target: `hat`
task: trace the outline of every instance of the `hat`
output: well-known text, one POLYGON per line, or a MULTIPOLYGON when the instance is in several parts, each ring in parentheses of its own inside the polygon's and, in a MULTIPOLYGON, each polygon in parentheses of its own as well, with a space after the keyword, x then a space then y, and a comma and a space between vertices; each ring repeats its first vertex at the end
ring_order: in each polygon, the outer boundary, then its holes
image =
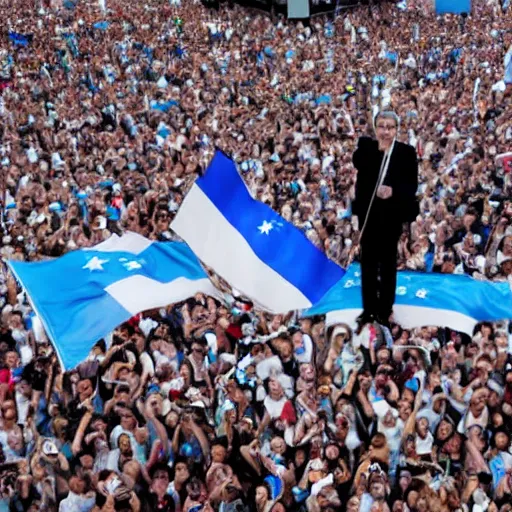
POLYGON ((497 261, 498 265, 502 265, 502 264, 512 260, 512 257, 510 256, 506 256, 502 251, 498 251, 497 254, 497 261))
POLYGON ((48 456, 57 455, 59 454, 59 451, 57 447, 53 441, 49 440, 45 440, 43 443, 42 448, 43 453, 48 456))

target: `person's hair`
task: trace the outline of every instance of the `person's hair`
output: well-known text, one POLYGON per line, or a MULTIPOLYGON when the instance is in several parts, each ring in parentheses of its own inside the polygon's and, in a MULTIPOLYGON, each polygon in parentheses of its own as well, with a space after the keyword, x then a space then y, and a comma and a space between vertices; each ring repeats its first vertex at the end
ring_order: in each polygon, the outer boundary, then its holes
POLYGON ((166 472, 170 480, 171 476, 171 470, 167 464, 163 463, 158 463, 154 465, 153 465, 150 471, 149 475, 152 480, 157 471, 162 471, 166 472))
POLYGON ((381 433, 377 433, 372 437, 371 442, 371 444, 376 448, 382 448, 386 446, 387 442, 385 435, 381 433))
POLYGON ((398 128, 400 124, 400 120, 398 116, 395 112, 390 110, 385 110, 387 111, 379 111, 376 115, 374 119, 374 124, 376 128, 379 119, 391 119, 395 122, 396 128, 398 128))

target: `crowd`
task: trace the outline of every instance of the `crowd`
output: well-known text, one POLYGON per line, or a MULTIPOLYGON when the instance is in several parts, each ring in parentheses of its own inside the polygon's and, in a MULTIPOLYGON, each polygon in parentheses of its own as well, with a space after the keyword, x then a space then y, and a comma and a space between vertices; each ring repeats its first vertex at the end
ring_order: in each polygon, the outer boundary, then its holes
MULTIPOLYGON (((361 7, 303 25, 222 3, 218 11, 191 0, 107 0, 106 4, 71 0, 41 6, 38 2, 0 1, 3 43, 0 50, 2 205, 2 259, 37 261, 101 242, 111 234, 131 230, 160 242, 177 238, 168 227, 186 192, 218 147, 233 157, 253 194, 300 228, 313 243, 342 265, 358 259, 358 227, 351 210, 355 178, 352 156, 359 135, 372 133, 372 111, 393 107, 402 119, 398 138, 415 146, 420 160, 421 214, 399 241, 400 268, 420 271, 469 274, 479 279, 506 280, 512 275, 512 172, 508 151, 512 148, 512 52, 512 12, 496 0, 474 0, 472 16, 435 16, 429 2, 409 1, 405 11, 388 2, 380 7, 361 7)), ((199 511, 508 512, 512 509, 512 365, 508 323, 479 325, 472 337, 437 326, 407 331, 394 324, 390 340, 379 326, 368 326, 358 336, 344 324, 325 329, 323 318, 261 314, 243 299, 229 307, 203 296, 135 317, 96 345, 87 360, 74 371, 63 374, 22 290, 4 266, 0 286, 0 512, 199 511)))

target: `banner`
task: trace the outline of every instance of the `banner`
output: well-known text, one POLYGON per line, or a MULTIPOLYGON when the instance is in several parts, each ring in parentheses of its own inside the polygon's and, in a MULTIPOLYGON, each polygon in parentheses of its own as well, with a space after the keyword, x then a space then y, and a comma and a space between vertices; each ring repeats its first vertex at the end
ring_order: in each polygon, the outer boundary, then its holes
POLYGON ((460 14, 465 13, 469 14, 471 11, 471 0, 436 0, 436 14, 445 14, 449 13, 454 14, 460 14))

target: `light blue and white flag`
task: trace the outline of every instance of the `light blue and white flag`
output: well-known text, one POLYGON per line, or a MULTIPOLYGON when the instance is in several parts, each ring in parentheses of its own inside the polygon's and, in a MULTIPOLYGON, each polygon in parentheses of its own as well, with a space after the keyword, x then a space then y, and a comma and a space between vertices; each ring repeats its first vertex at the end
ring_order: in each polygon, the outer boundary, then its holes
MULTIPOLYGON (((425 273, 404 271, 398 274, 394 315, 395 321, 403 327, 408 329, 425 326, 449 327, 454 330, 472 335, 474 328, 478 322, 506 320, 512 318, 512 292, 507 282, 497 283, 478 281, 468 276, 462 275, 425 273)), ((326 325, 345 323, 355 327, 355 320, 362 310, 360 265, 352 263, 343 280, 335 287, 314 307, 305 312, 304 316, 326 314, 326 325)))
POLYGON ((312 244, 300 230, 284 220, 268 206, 254 199, 250 194, 231 159, 218 150, 204 175, 197 180, 185 198, 171 226, 174 231, 185 240, 197 256, 220 276, 261 308, 274 313, 307 308, 317 303, 343 276, 345 271, 326 257, 321 251, 312 244))
POLYGON ((9 266, 25 290, 55 349, 61 364, 66 371, 72 369, 86 358, 96 342, 106 336, 118 326, 140 312, 182 301, 200 292, 214 296, 218 294, 195 255, 184 243, 176 242, 157 243, 134 233, 128 233, 120 237, 114 235, 104 242, 89 249, 73 251, 57 259, 41 262, 29 263, 10 261, 9 266))

